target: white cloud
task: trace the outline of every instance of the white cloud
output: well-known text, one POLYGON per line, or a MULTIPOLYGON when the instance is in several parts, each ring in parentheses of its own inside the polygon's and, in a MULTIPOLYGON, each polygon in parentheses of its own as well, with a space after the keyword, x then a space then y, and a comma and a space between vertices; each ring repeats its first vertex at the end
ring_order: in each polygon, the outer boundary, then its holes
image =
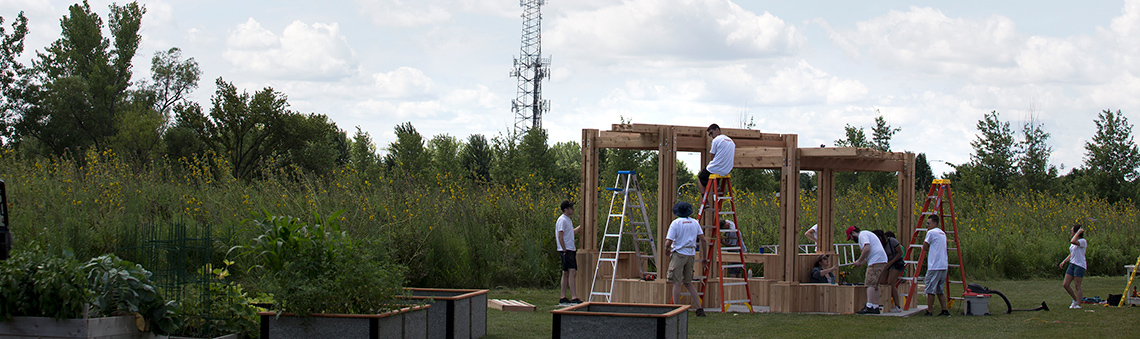
POLYGON ((361 14, 367 17, 373 24, 381 26, 388 26, 407 27, 434 24, 451 20, 452 14, 447 9, 448 2, 437 1, 403 0, 356 0, 361 10, 361 14))
POLYGON ((403 98, 421 96, 429 93, 432 88, 432 80, 426 76, 418 69, 406 67, 400 67, 399 69, 390 72, 373 74, 375 93, 382 98, 403 98))
POLYGON ((232 31, 227 40, 227 49, 222 55, 239 70, 274 79, 327 80, 345 78, 358 72, 358 63, 354 52, 341 32, 337 23, 328 24, 316 23, 310 25, 296 20, 286 27, 282 33, 278 35, 264 28, 255 19, 251 18, 246 22, 239 25, 232 31))
POLYGON ((551 21, 551 28, 544 33, 544 41, 549 46, 547 50, 589 59, 621 59, 645 57, 685 60, 725 60, 785 55, 796 51, 803 42, 803 37, 795 27, 768 13, 758 14, 746 10, 727 0, 708 1, 686 0, 627 0, 618 4, 594 9, 570 11, 551 21))

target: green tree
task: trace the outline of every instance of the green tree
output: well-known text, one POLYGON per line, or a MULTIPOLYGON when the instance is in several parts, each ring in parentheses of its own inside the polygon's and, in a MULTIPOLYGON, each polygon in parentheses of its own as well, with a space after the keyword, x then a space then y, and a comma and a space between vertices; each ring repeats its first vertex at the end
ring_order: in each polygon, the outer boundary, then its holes
POLYGON ((915 190, 922 194, 929 191, 930 186, 935 178, 932 172, 932 168, 929 163, 925 154, 920 152, 916 157, 915 162, 915 190))
POLYGON ((434 173, 442 177, 448 177, 456 179, 460 178, 463 172, 459 154, 462 143, 456 138, 446 134, 435 135, 428 143, 427 147, 431 160, 431 166, 434 173))
POLYGON ((971 144, 974 150, 970 157, 972 161, 964 166, 955 167, 962 176, 967 190, 984 191, 999 191, 1009 188, 1014 179, 1016 152, 1014 135, 1008 122, 1001 122, 998 112, 992 111, 984 115, 983 119, 978 121, 976 127, 980 133, 971 144))
POLYGON ((390 144, 387 149, 388 153, 384 158, 384 164, 389 174, 402 178, 408 181, 415 182, 421 179, 429 170, 431 159, 424 145, 423 137, 414 127, 410 121, 395 126, 396 141, 390 144))
POLYGON ((37 92, 39 88, 32 81, 32 69, 25 66, 17 60, 24 52, 24 40, 27 34, 27 19, 21 11, 11 25, 12 31, 8 33, 3 26, 4 18, 0 16, 0 146, 6 146, 18 138, 14 127, 17 117, 28 108, 29 96, 37 92))
MULTIPOLYGON (((305 149, 315 143, 328 142, 331 133, 336 134, 336 126, 326 123, 328 118, 321 115, 305 115, 287 110, 288 105, 286 96, 267 87, 251 95, 247 92, 239 93, 234 85, 219 77, 216 81, 217 90, 211 100, 212 106, 208 117, 196 105, 176 106, 177 118, 175 129, 184 128, 199 136, 205 148, 226 159, 233 177, 249 180, 255 178, 274 160, 282 160, 277 166, 299 165, 308 170, 311 166, 297 159, 304 156, 305 149)), ((335 157, 347 159, 347 145, 343 147, 330 146, 335 157)))
POLYGON ((73 153, 87 147, 104 148, 105 139, 116 134, 116 115, 119 111, 131 79, 131 60, 135 54, 142 36, 138 34, 145 8, 134 2, 122 6, 110 5, 109 28, 114 42, 102 36, 103 21, 86 2, 69 7, 69 14, 61 20, 62 36, 48 47, 34 64, 44 92, 36 97, 39 108, 26 111, 16 126, 25 133, 38 139, 54 154, 60 154, 69 148, 73 153))
POLYGON ((172 112, 176 105, 187 105, 185 95, 197 88, 200 74, 197 63, 192 59, 182 60, 179 48, 172 48, 166 51, 157 52, 152 59, 151 71, 152 75, 151 82, 142 81, 136 90, 130 91, 127 100, 122 104, 123 108, 117 115, 115 121, 116 133, 111 139, 112 147, 140 163, 147 163, 152 156, 157 154, 164 148, 166 131, 171 124, 172 112))
POLYGON ((872 130, 872 139, 871 143, 872 147, 881 151, 888 152, 891 150, 890 141, 893 136, 901 130, 901 128, 892 128, 881 115, 875 118, 875 126, 872 130))
POLYGON ((550 152, 554 160, 554 165, 556 172, 553 179, 558 187, 571 188, 577 187, 580 183, 581 169, 581 148, 579 144, 573 140, 569 142, 560 142, 556 143, 550 148, 550 152))
POLYGON ((331 173, 333 169, 348 164, 349 160, 349 143, 346 133, 338 128, 336 124, 322 114, 304 114, 290 113, 285 115, 283 122, 286 128, 281 130, 288 135, 298 136, 285 141, 281 146, 281 159, 279 166, 295 166, 302 169, 306 172, 321 175, 326 175, 331 173))
POLYGON ((1091 142, 1085 144, 1086 154, 1083 171, 1089 186, 1100 196, 1107 199, 1111 202, 1115 202, 1134 198, 1134 186, 1140 164, 1140 152, 1131 133, 1132 127, 1119 109, 1115 114, 1110 110, 1103 110, 1095 121, 1098 129, 1091 142))
POLYGON ((381 160, 377 154, 376 147, 369 133, 362 131, 358 125, 349 149, 349 164, 357 173, 357 175, 367 180, 375 180, 379 177, 381 169, 381 160))
POLYGON ((555 169, 555 160, 549 149, 548 143, 548 136, 545 129, 537 128, 530 128, 522 137, 521 141, 518 146, 518 164, 523 170, 523 178, 532 174, 539 180, 545 182, 549 182, 556 178, 555 169))
POLYGON ((1020 174, 1017 183, 1020 188, 1042 191, 1052 190, 1054 182, 1058 175, 1056 167, 1049 165, 1049 158, 1053 149, 1047 144, 1050 134, 1043 130, 1043 124, 1032 118, 1023 125, 1022 132, 1022 139, 1018 144, 1019 148, 1017 162, 1017 168, 1020 174))
POLYGON ((469 136, 466 143, 460 153, 460 161, 467 178, 478 183, 488 183, 491 179, 491 171, 494 159, 494 155, 486 137, 480 134, 474 134, 469 136))

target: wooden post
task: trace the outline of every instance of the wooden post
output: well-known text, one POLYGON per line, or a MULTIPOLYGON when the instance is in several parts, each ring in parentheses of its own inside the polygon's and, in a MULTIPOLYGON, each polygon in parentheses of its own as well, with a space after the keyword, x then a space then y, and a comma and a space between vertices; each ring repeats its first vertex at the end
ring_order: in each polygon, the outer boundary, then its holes
MULTIPOLYGON (((675 202, 677 189, 676 174, 677 149, 676 142, 676 128, 668 126, 659 127, 659 144, 658 193, 657 202, 658 206, 656 239, 658 272, 660 279, 664 279, 667 271, 669 256, 666 255, 670 249, 665 247, 665 240, 669 226, 674 218, 672 211, 672 207, 675 202)), ((661 296, 666 304, 670 299, 671 289, 665 288, 666 294, 661 296)))
POLYGON ((781 258, 782 271, 780 277, 780 282, 796 282, 796 256, 798 248, 797 238, 799 179, 799 151, 797 145, 797 136, 793 134, 783 135, 783 140, 785 144, 783 152, 783 163, 781 169, 780 213, 779 244, 779 254, 781 258))
POLYGON ((581 148, 582 153, 581 166, 581 173, 580 200, 576 206, 581 215, 581 223, 582 229, 577 236, 581 239, 582 250, 597 250, 597 196, 599 167, 598 160, 599 150, 596 142, 600 131, 596 129, 583 129, 581 148))
POLYGON ((817 192, 817 202, 818 206, 817 217, 817 242, 816 253, 824 253, 831 252, 834 242, 834 169, 825 169, 816 173, 818 185, 817 192))
POLYGON ((914 219, 915 201, 915 155, 912 153, 906 153, 905 161, 902 167, 898 172, 898 209, 896 237, 904 247, 910 245, 910 238, 916 226, 914 219))

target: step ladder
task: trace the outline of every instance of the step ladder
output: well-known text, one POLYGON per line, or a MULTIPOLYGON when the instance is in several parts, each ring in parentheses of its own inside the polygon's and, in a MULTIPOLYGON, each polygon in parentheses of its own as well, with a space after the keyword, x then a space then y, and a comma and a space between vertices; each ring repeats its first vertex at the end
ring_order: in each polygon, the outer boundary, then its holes
POLYGON ((917 221, 917 225, 911 237, 910 245, 905 249, 904 264, 911 272, 910 276, 900 277, 899 282, 908 281, 910 285, 908 292, 899 296, 905 297, 904 310, 909 310, 916 295, 916 290, 920 280, 925 284, 922 269, 926 262, 926 253, 922 249, 926 234, 925 222, 928 215, 938 215, 947 238, 948 270, 946 285, 944 291, 949 295, 948 307, 952 307, 955 300, 964 300, 964 298, 950 296, 951 285, 956 284, 960 285, 964 294, 968 292, 967 283, 961 252, 961 244, 959 240, 956 215, 954 211, 951 190, 951 182, 947 179, 934 179, 917 221), (951 279, 954 275, 950 273, 956 268, 960 280, 956 281, 951 279), (956 263, 949 259, 958 258, 956 263))
POLYGON ((611 200, 606 224, 591 285, 589 301, 599 301, 612 302, 614 286, 618 273, 618 259, 621 254, 624 236, 628 236, 636 255, 640 278, 651 276, 655 279, 658 271, 655 261, 656 255, 656 245, 649 227, 645 201, 638 182, 636 171, 619 171, 614 187, 604 189, 612 192, 611 200), (598 284, 599 278, 605 271, 601 270, 603 264, 607 264, 610 274, 607 279, 606 275, 601 276, 603 284, 598 284), (636 195, 636 202, 631 201, 631 195, 636 195), (618 205, 620 196, 620 209, 615 209, 618 205), (626 230, 628 224, 630 230, 626 230))
POLYGON ((697 220, 702 220, 707 205, 714 212, 712 225, 703 225, 706 234, 712 234, 706 254, 708 260, 704 264, 702 275, 693 277, 701 282, 699 292, 701 298, 705 296, 709 282, 710 274, 714 272, 721 302, 721 312, 727 312, 728 307, 733 304, 741 304, 746 305, 750 313, 754 312, 749 283, 749 277, 746 272, 743 250, 745 246, 737 218, 730 177, 711 174, 708 184, 699 204, 697 220), (725 294, 726 288, 732 288, 738 291, 742 286, 745 299, 725 300, 725 294), (725 280, 727 274, 730 269, 739 269, 743 281, 734 282, 725 280), (720 229, 719 224, 722 219, 731 221, 737 227, 733 229, 720 229), (722 246, 722 236, 736 239, 736 246, 722 246), (711 258, 712 253, 716 255, 715 260, 711 258), (727 210, 724 203, 728 203, 727 210))

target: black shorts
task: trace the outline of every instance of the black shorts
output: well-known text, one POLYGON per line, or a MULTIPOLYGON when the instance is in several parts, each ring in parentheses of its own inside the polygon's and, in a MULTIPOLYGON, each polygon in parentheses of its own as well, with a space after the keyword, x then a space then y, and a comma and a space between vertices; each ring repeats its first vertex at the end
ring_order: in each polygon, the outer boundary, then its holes
POLYGON ((889 269, 897 271, 901 271, 900 272, 905 270, 905 263, 900 259, 890 266, 889 269))
POLYGON ((560 251, 562 271, 568 271, 572 269, 577 270, 576 251, 560 251))
MULTIPOLYGON (((707 186, 711 172, 710 173, 707 169, 703 169, 697 175, 698 179, 702 186, 707 186)), ((702 194, 704 193, 703 191, 702 194)))

